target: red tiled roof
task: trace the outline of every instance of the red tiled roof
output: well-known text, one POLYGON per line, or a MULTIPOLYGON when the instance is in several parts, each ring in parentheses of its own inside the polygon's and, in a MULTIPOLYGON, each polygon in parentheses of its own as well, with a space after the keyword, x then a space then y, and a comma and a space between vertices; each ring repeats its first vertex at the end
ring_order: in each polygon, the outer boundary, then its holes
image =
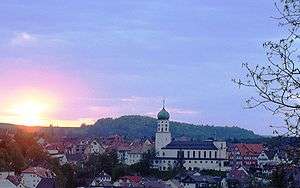
POLYGON ((127 181, 128 180, 132 183, 138 183, 143 179, 139 176, 124 176, 119 179, 122 179, 123 181, 127 181))
POLYGON ((240 151, 241 156, 250 156, 248 155, 253 156, 253 155, 255 156, 260 154, 263 150, 264 149, 262 144, 236 144, 235 147, 238 148, 239 153, 240 151))

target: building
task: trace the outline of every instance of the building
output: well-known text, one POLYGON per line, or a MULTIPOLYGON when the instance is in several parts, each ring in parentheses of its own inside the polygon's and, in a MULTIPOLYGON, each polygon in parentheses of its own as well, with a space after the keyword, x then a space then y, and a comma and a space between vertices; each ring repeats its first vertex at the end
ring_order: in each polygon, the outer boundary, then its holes
POLYGON ((20 177, 19 176, 15 176, 15 173, 13 172, 0 172, 0 187, 7 188, 24 188, 26 187, 22 184, 21 183, 20 177))
POLYGON ((86 147, 84 153, 88 155, 93 154, 91 155, 103 154, 105 152, 105 148, 101 145, 99 141, 96 140, 98 139, 93 139, 93 140, 89 142, 89 143, 86 147))
POLYGON ((200 169, 198 170, 208 169, 225 171, 229 169, 227 160, 226 141, 205 140, 207 141, 178 141, 172 140, 171 134, 169 126, 169 120, 170 116, 163 105, 162 109, 157 116, 158 120, 158 124, 155 136, 155 147, 156 157, 153 163, 154 168, 157 168, 161 170, 167 170, 174 167, 179 165, 183 167, 188 170, 193 170, 200 169))
POLYGON ((221 178, 218 177, 218 178, 206 175, 202 175, 199 173, 193 173, 195 174, 190 174, 188 175, 180 181, 181 185, 185 188, 203 188, 216 187, 220 187, 221 182, 221 178))
POLYGON ((21 182, 25 187, 32 188, 55 188, 55 174, 51 171, 47 169, 40 167, 30 167, 21 172, 21 182))
POLYGON ((229 155, 230 163, 233 166, 238 166, 242 165, 247 166, 257 166, 258 164, 258 157, 260 156, 260 158, 261 161, 264 161, 266 156, 262 156, 259 155, 263 152, 264 148, 262 144, 247 144, 241 143, 243 144, 234 144, 231 150, 229 155))
POLYGON ((118 158, 120 162, 127 165, 131 165, 139 162, 143 159, 143 155, 146 153, 151 152, 152 149, 153 151, 153 145, 151 141, 147 140, 143 141, 145 142, 139 141, 137 141, 133 142, 127 146, 123 145, 118 148, 117 149, 118 158))
POLYGON ((111 176, 110 176, 106 173, 103 171, 96 177, 95 178, 90 185, 90 187, 104 188, 105 187, 113 187, 113 185, 111 183, 111 176))
POLYGON ((45 149, 51 158, 57 159, 60 165, 63 165, 67 163, 68 162, 66 156, 63 152, 60 152, 56 145, 52 145, 50 144, 46 146, 45 145, 45 149))

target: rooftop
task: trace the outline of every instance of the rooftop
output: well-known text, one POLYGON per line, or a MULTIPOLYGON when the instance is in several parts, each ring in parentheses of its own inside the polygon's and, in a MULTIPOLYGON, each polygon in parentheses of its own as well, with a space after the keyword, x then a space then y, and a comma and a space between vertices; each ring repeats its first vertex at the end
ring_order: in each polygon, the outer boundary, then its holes
POLYGON ((213 141, 172 141, 172 142, 163 148, 161 149, 194 149, 198 150, 202 149, 209 150, 217 150, 216 146, 213 143, 213 141))

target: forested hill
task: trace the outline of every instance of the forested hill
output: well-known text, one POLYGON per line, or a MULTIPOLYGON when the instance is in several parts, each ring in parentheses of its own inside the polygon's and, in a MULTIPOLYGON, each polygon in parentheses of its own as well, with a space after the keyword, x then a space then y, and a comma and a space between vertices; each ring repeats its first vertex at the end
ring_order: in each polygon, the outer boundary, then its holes
MULTIPOLYGON (((87 129, 87 133, 90 135, 97 135, 106 136, 114 134, 119 134, 130 138, 154 137, 157 125, 157 120, 154 118, 143 116, 131 115, 129 116, 124 116, 114 119, 110 118, 100 119, 93 125, 89 126, 87 129)), ((253 133, 253 131, 248 130, 237 127, 206 126, 196 125, 186 123, 182 123, 170 121, 170 129, 172 133, 172 136, 176 138, 181 137, 187 137, 195 139, 206 139, 210 137, 220 139, 234 139, 232 138, 241 139, 250 139, 259 138, 260 136, 253 133)))

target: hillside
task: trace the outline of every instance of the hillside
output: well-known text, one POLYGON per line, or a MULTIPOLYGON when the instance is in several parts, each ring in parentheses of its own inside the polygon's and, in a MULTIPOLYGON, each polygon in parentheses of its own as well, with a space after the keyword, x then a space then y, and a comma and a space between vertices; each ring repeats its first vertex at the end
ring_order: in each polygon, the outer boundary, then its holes
MULTIPOLYGON (((54 127, 51 129, 48 127, 34 127, 18 125, 0 123, 0 134, 5 130, 16 131, 17 129, 20 130, 41 133, 49 135, 54 135, 58 137, 66 136, 77 137, 77 136, 84 137, 107 136, 117 134, 124 136, 129 139, 140 138, 154 138, 157 125, 157 120, 151 117, 134 115, 128 116, 122 116, 118 118, 107 118, 99 119, 94 125, 90 125, 84 128, 74 127, 54 127)), ((254 134, 252 131, 236 127, 206 126, 196 125, 171 121, 170 124, 170 128, 173 137, 177 138, 182 137, 186 137, 194 139, 205 139, 209 138, 226 139, 254 139, 261 138, 261 136, 254 134)))
MULTIPOLYGON (((154 137, 157 125, 157 120, 154 118, 143 116, 131 115, 129 116, 124 116, 114 119, 111 118, 99 119, 95 124, 88 127, 87 130, 88 135, 95 135, 106 136, 114 134, 119 134, 130 138, 154 137)), ((182 123, 170 121, 170 127, 173 137, 189 137, 195 139, 206 139, 211 137, 219 139, 234 139, 232 138, 241 139, 249 139, 258 138, 261 136, 254 134, 252 131, 236 127, 206 126, 196 125, 186 123, 182 123)))

